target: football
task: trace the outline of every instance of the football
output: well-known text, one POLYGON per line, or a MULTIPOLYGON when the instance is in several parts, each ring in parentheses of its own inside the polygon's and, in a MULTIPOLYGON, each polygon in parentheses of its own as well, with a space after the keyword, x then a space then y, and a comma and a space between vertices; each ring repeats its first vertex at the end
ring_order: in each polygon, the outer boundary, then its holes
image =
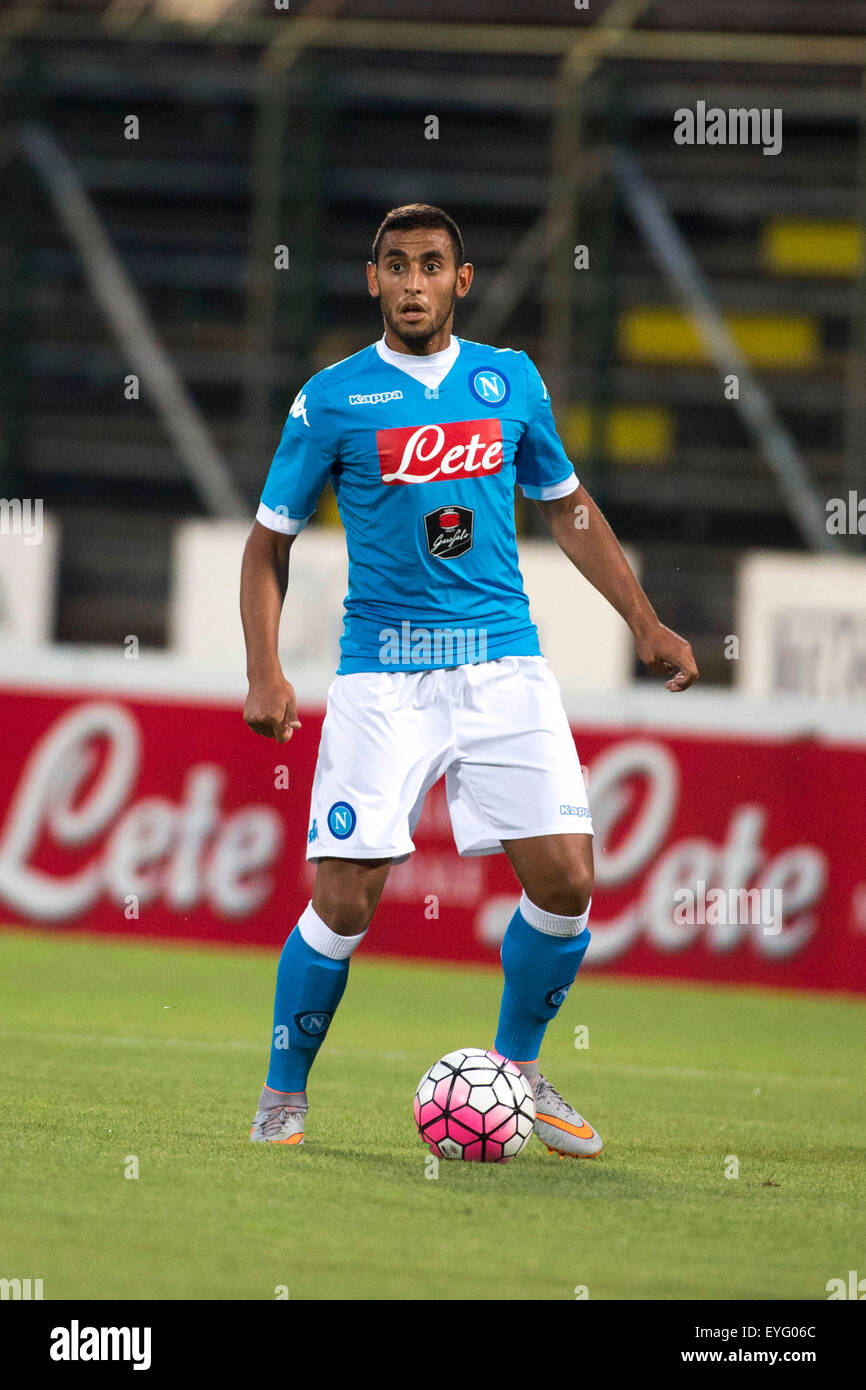
POLYGON ((451 1052, 433 1064, 419 1082, 414 1099, 414 1115, 419 1134, 434 1155, 440 1158, 492 1163, 507 1163, 521 1152, 533 1131, 535 1108, 532 1087, 515 1063, 492 1051, 468 1047, 451 1052))

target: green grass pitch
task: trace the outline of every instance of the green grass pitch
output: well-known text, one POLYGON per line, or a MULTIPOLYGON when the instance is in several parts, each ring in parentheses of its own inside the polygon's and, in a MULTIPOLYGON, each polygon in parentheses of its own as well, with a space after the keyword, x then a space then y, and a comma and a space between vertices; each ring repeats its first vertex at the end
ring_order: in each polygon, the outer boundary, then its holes
POLYGON ((541 1062, 552 1082, 598 1127, 607 1145, 600 1159, 579 1162, 551 1157, 536 1139, 508 1166, 440 1162, 438 1179, 425 1176, 427 1151, 415 1132, 410 1103, 420 1076, 437 1057, 461 1045, 491 1046, 501 986, 498 970, 355 958, 346 994, 312 1074, 306 1143, 300 1148, 251 1146, 248 1129, 266 1067, 276 953, 165 946, 11 930, 0 932, 0 1038, 3 1058, 0 1276, 42 1278, 45 1299, 274 1299, 284 1285, 290 1299, 572 1300, 581 1285, 592 1299, 826 1299, 826 1281, 866 1267, 862 1169, 866 1113, 866 1007, 856 999, 603 980, 584 972, 549 1032, 541 1062), (576 1025, 588 1027, 589 1049, 574 1048, 576 1025))

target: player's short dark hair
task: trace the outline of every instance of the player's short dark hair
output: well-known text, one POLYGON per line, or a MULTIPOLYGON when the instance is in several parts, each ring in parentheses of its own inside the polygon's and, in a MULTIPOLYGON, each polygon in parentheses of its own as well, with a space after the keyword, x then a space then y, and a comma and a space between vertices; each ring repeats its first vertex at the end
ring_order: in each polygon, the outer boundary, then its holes
POLYGON ((453 218, 438 206, 421 203, 415 203, 395 208, 388 212, 377 231, 372 246, 372 262, 377 263, 383 237, 388 230, 408 230, 418 228, 443 229, 447 231, 451 240, 457 267, 461 266, 465 262, 464 244, 460 230, 453 218))

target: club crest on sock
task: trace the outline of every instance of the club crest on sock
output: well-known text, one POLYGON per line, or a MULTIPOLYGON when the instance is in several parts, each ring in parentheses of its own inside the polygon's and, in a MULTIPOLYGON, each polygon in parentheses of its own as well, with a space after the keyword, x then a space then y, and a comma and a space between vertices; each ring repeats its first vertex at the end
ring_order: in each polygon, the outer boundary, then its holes
POLYGON ((562 985, 551 991, 546 996, 546 1003, 551 1007, 559 1007, 564 1001, 571 987, 571 982, 564 985, 562 985))
POLYGON ((294 1020, 300 1031, 310 1036, 320 1036, 326 1032, 332 1017, 331 1013, 323 1011, 316 1012, 302 1012, 294 1015, 294 1020))

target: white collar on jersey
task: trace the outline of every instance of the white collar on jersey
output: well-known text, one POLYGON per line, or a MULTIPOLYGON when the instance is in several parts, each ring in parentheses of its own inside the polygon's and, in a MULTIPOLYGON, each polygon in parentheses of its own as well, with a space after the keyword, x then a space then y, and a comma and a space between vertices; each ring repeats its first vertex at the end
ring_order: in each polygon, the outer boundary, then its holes
POLYGON ((384 333, 382 339, 375 344, 379 356, 385 361, 405 372, 426 386, 431 387, 437 386, 451 369, 460 351, 459 340, 452 335, 448 347, 438 352, 424 356, 418 356, 397 352, 386 345, 384 333))

